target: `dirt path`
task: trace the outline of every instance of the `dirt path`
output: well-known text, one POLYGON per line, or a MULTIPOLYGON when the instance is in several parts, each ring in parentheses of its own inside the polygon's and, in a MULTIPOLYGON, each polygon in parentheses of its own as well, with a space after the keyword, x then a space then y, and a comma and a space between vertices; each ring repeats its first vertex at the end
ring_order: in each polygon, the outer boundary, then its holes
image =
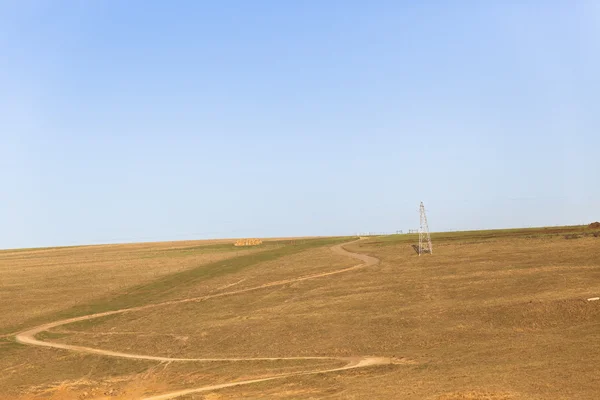
POLYGON ((179 358, 163 357, 119 352, 88 347, 49 342, 38 340, 35 336, 44 331, 60 326, 76 322, 94 319, 106 316, 133 312, 161 306, 192 302, 204 301, 209 299, 233 295, 302 281, 330 276, 377 264, 381 261, 374 257, 348 251, 340 244, 330 248, 334 253, 351 257, 360 260, 361 264, 339 270, 272 282, 255 287, 220 293, 199 297, 172 301, 94 314, 57 321, 38 326, 19 333, 15 337, 17 342, 23 344, 53 348, 92 354, 123 358, 164 362, 209 362, 226 361, 230 362, 249 361, 304 360, 335 360, 347 362, 345 366, 333 369, 310 371, 276 375, 259 379, 240 381, 183 390, 146 398, 143 400, 161 400, 172 399, 189 394, 215 390, 228 387, 243 385, 295 376, 325 373, 392 363, 392 359, 379 357, 307 357, 221 358, 179 358))

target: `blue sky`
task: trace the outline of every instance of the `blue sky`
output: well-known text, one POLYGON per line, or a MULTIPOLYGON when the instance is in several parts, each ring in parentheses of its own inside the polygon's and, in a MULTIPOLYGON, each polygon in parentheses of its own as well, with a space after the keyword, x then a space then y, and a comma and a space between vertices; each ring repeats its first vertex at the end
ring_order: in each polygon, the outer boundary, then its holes
POLYGON ((0 248, 134 241, 251 236, 329 235, 418 228, 418 202, 425 201, 432 230, 447 230, 577 224, 600 220, 600 7, 596 1, 465 2, 337 1, 71 1, 8 1, 0 5, 0 248))

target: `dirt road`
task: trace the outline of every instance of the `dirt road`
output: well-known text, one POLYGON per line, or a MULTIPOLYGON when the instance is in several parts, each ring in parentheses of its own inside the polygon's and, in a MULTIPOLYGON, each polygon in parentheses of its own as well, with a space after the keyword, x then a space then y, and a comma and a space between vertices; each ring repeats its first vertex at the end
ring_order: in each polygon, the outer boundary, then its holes
POLYGON ((379 357, 352 357, 348 358, 334 357, 292 357, 272 358, 268 357, 260 358, 179 358, 163 357, 119 352, 88 347, 42 341, 36 338, 39 333, 57 327, 76 322, 94 319, 106 316, 133 312, 161 306, 200 301, 254 291, 301 281, 326 277, 378 264, 380 260, 374 257, 348 251, 340 244, 330 248, 334 253, 360 260, 361 264, 339 270, 272 282, 255 287, 220 293, 199 297, 172 301, 94 314, 57 321, 38 326, 19 333, 15 337, 17 342, 28 345, 47 347, 85 353, 130 359, 147 360, 163 362, 209 362, 226 361, 231 362, 277 360, 335 360, 347 362, 345 366, 333 369, 309 371, 277 375, 259 379, 233 382, 222 384, 182 390, 146 398, 143 400, 161 400, 172 399, 189 394, 210 391, 228 387, 243 385, 295 376, 333 372, 376 365, 393 363, 392 359, 379 357))

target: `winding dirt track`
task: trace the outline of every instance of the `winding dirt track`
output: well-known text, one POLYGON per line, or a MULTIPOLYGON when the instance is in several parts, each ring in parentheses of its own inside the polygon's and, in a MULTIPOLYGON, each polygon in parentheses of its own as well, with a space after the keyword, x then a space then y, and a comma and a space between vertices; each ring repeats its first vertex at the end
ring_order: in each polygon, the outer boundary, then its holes
POLYGON ((23 344, 61 349, 78 352, 131 359, 146 360, 165 362, 212 362, 225 361, 230 362, 253 361, 300 360, 335 360, 347 362, 345 366, 333 369, 309 371, 275 375, 264 378, 226 383, 176 391, 143 399, 144 400, 167 400, 190 394, 215 390, 228 387, 243 385, 295 376, 325 373, 392 363, 392 359, 380 357, 277 357, 251 358, 176 358, 126 353, 88 347, 49 342, 36 339, 37 334, 55 327, 116 314, 128 313, 168 305, 203 301, 214 298, 228 296, 302 281, 330 276, 377 264, 381 261, 375 257, 346 251, 341 244, 330 248, 334 253, 351 257, 359 260, 363 263, 351 267, 329 272, 304 276, 291 279, 272 282, 255 287, 203 296, 148 305, 94 314, 47 323, 21 332, 16 335, 16 341, 23 344))

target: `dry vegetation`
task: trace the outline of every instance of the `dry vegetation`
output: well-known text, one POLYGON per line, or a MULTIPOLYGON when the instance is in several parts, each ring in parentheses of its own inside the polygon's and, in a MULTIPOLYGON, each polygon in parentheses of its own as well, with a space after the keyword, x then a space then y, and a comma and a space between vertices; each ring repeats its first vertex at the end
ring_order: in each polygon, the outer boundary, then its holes
POLYGON ((11 250, 0 251, 0 334, 6 334, 30 319, 87 302, 118 290, 151 281, 163 276, 194 267, 266 249, 263 247, 238 249, 232 246, 231 241, 190 241, 186 242, 173 242, 35 249, 11 250))
MULTIPOLYGON (((406 362, 336 373, 294 377, 188 396, 181 399, 285 398, 294 399, 435 399, 440 400, 597 399, 600 386, 600 347, 600 302, 589 302, 584 299, 600 295, 600 239, 592 228, 573 227, 532 230, 471 232, 433 235, 434 254, 418 257, 412 248, 416 237, 405 235, 376 238, 348 245, 348 249, 380 257, 382 264, 329 277, 199 302, 168 306, 63 326, 44 333, 47 340, 143 354, 194 357, 345 356, 366 355, 397 357, 406 362), (565 240, 565 235, 577 235, 577 240, 565 240)), ((8 338, 0 342, 0 386, 8 398, 45 393, 47 398, 64 399, 97 398, 136 398, 147 394, 265 376, 269 374, 329 367, 336 362, 324 360, 263 362, 169 363, 123 360, 17 345, 8 338)), ((170 274, 157 266, 162 276, 133 277, 117 288, 99 289, 93 302, 104 310, 128 301, 134 305, 259 285, 268 282, 343 268, 356 262, 330 252, 325 241, 311 245, 293 246, 277 243, 255 255, 240 256, 198 267, 203 254, 231 255, 216 251, 180 257, 200 257, 170 274), (151 279, 150 285, 134 286, 151 279)), ((70 270, 73 282, 85 282, 85 275, 96 273, 94 247, 41 251, 39 263, 52 269, 68 260, 63 251, 90 262, 81 261, 83 277, 70 270)), ((140 255, 154 252, 150 259, 171 262, 177 258, 150 245, 144 251, 110 246, 104 248, 106 264, 118 264, 122 259, 139 266, 148 260, 140 255)), ((22 322, 40 316, 4 289, 4 276, 10 276, 14 285, 19 284, 25 298, 34 297, 37 289, 26 285, 30 275, 2 270, 2 296, 9 296, 20 310, 22 322)), ((62 290, 78 290, 67 283, 47 292, 55 311, 60 308, 62 290)))

